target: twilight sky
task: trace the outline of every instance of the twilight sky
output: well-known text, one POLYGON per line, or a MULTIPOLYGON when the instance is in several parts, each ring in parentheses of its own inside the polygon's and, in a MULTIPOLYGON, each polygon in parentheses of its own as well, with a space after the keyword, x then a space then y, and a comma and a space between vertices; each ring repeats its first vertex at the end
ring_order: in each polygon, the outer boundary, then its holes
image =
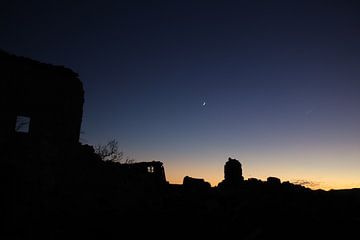
POLYGON ((306 183, 313 188, 343 188, 360 187, 360 1, 253 1, 184 1, 100 1, 96 2, 67 0, 31 1, 4 0, 0 6, 0 48, 11 53, 29 57, 43 62, 67 66, 79 74, 85 89, 82 143, 101 144, 115 138, 127 155, 139 161, 158 160, 164 162, 167 178, 172 183, 181 183, 184 176, 203 178, 214 186, 223 179, 223 165, 229 156, 241 161, 245 178, 254 177, 262 179, 272 175, 293 182, 306 183))

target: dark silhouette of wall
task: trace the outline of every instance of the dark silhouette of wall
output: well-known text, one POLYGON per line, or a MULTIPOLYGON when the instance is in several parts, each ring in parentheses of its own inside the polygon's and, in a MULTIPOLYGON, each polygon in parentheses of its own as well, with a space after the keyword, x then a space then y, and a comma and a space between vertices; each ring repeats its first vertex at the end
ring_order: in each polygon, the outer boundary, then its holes
MULTIPOLYGON (((89 232, 90 228, 106 227, 105 223, 95 227, 96 219, 109 218, 109 224, 113 219, 103 212, 117 212, 118 216, 126 212, 134 215, 144 207, 158 204, 160 193, 167 183, 164 168, 162 162, 142 162, 131 164, 124 164, 102 161, 101 157, 95 153, 92 146, 80 144, 79 140, 84 100, 84 93, 81 82, 76 73, 64 67, 41 63, 27 58, 15 56, 0 50, 0 105, 1 109, 0 128, 0 175, 4 184, 2 188, 3 197, 0 212, 7 221, 4 226, 6 231, 0 234, 0 239, 39 239, 39 236, 47 236, 46 239, 63 239, 74 232, 85 234, 83 229, 89 232), (25 128, 17 121, 26 118, 25 128)), ((90 232, 86 238, 94 239, 94 235, 90 232)))
POLYGON ((162 183, 167 183, 163 163, 159 161, 153 161, 149 162, 139 162, 127 164, 114 164, 116 165, 129 173, 132 175, 134 180, 147 182, 149 181, 155 183, 164 184, 162 183))
POLYGON ((195 178, 187 176, 185 176, 183 180, 183 185, 185 189, 193 191, 200 191, 209 190, 211 187, 210 183, 205 181, 204 179, 199 178, 195 178))
POLYGON ((281 180, 279 178, 275 177, 268 177, 267 179, 267 183, 273 185, 279 185, 281 184, 281 180))
POLYGON ((0 139, 4 141, 20 135, 24 138, 31 138, 31 141, 45 141, 51 143, 63 143, 74 144, 79 141, 80 130, 83 110, 84 94, 82 84, 76 73, 69 69, 64 67, 41 63, 27 58, 15 56, 0 50, 1 97, 0 103, 2 114, 0 125, 0 139), (16 125, 20 117, 26 117, 29 126, 27 132, 17 132, 16 125))

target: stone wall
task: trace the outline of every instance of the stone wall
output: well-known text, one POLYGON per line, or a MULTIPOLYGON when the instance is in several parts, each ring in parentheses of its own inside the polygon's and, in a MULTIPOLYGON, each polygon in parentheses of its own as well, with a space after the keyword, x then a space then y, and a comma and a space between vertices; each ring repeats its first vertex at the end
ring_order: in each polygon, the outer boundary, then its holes
POLYGON ((1 92, 0 105, 1 109, 0 132, 0 140, 5 141, 19 136, 30 141, 36 141, 62 144, 73 144, 78 143, 82 118, 84 98, 84 93, 81 81, 79 79, 77 74, 71 70, 64 67, 41 63, 27 58, 12 55, 0 50, 0 71, 1 81, 0 86, 1 92))

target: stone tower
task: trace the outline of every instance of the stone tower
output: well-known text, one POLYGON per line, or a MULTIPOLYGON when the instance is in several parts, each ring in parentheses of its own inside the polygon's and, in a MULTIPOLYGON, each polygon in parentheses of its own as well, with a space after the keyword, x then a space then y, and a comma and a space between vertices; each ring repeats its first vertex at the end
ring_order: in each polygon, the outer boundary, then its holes
POLYGON ((242 167, 241 163, 237 160, 235 159, 229 158, 224 167, 224 177, 226 182, 231 182, 235 183, 238 182, 242 182, 244 179, 242 175, 242 167))
POLYGON ((244 179, 242 175, 242 167, 241 163, 237 160, 236 159, 228 158, 228 160, 225 164, 224 169, 224 179, 218 186, 222 188, 226 188, 231 187, 231 188, 240 186, 243 183, 244 179))

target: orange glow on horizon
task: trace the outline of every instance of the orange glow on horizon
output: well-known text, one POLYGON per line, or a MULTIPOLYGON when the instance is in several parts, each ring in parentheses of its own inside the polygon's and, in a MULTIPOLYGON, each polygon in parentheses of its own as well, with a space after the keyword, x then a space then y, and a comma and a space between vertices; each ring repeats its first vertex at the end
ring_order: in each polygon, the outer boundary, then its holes
POLYGON ((155 159, 163 162, 167 181, 174 184, 182 184, 184 176, 188 176, 196 178, 201 178, 208 182, 213 186, 217 186, 224 178, 224 165, 228 157, 234 158, 241 161, 244 179, 255 178, 266 181, 267 177, 278 177, 282 182, 287 181, 303 185, 312 189, 322 189, 326 190, 335 189, 347 189, 360 187, 360 177, 357 170, 360 169, 360 151, 355 144, 350 145, 342 144, 340 145, 308 146, 302 146, 286 147, 285 150, 277 151, 275 149, 259 148, 246 150, 236 146, 220 151, 215 148, 191 149, 191 151, 179 150, 177 154, 171 151, 163 153, 160 150, 156 152, 144 152, 134 158, 149 161, 155 159))
MULTIPOLYGON (((245 179, 252 178, 256 178, 264 181, 271 176, 280 178, 281 182, 288 181, 295 184, 300 184, 315 190, 318 189, 328 190, 333 189, 348 189, 360 187, 360 178, 357 171, 360 167, 360 163, 356 160, 360 158, 360 151, 356 149, 346 149, 342 151, 337 150, 317 151, 308 151, 300 155, 301 152, 293 152, 289 151, 280 153, 271 154, 267 153, 247 154, 242 154, 242 157, 235 158, 239 160, 242 164, 243 175, 245 179), (250 161, 247 159, 256 159, 256 161, 250 161), (343 159, 339 162, 337 159, 343 159), (291 158, 292 161, 286 160, 291 158), (347 155, 347 158, 342 157, 347 155)), ((196 161, 192 161, 190 156, 181 159, 177 158, 172 161, 164 162, 165 171, 167 179, 170 183, 178 184, 182 184, 184 176, 188 176, 196 178, 202 178, 213 186, 217 186, 224 178, 223 168, 226 161, 226 157, 214 154, 197 154, 196 161)))
MULTIPOLYGON (((319 189, 326 190, 347 189, 358 188, 360 187, 360 183, 343 181, 333 181, 329 180, 326 182, 313 182, 309 180, 295 179, 288 179, 282 178, 280 177, 281 181, 283 182, 288 181, 295 184, 299 184, 309 188, 313 190, 317 190, 319 189), (305 182, 309 182, 307 183, 301 183, 301 181, 305 182)), ((215 187, 224 179, 220 177, 209 178, 205 178, 198 176, 191 176, 197 178, 202 178, 206 181, 210 183, 212 187, 215 187)), ((167 176, 167 181, 172 184, 182 184, 183 182, 183 177, 177 177, 167 176)), ((267 177, 253 177, 258 179, 266 182, 267 177)), ((250 177, 245 176, 245 180, 246 180, 250 177)))

